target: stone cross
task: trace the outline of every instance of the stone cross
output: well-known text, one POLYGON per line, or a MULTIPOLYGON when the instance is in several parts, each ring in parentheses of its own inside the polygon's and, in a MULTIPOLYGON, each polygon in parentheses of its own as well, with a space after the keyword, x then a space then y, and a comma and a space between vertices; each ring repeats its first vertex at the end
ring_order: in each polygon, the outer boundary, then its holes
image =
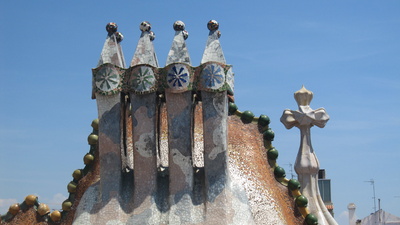
POLYGON ((315 125, 321 128, 324 127, 329 119, 329 117, 324 108, 314 110, 309 106, 314 94, 303 86, 299 91, 295 92, 294 97, 299 107, 299 110, 293 110, 285 109, 280 119, 287 129, 290 129, 295 126, 300 129, 301 137, 301 141, 299 150, 295 164, 295 170, 298 175, 298 178, 302 186, 301 191, 308 199, 308 206, 311 212, 318 217, 319 225, 338 225, 326 208, 325 204, 324 204, 319 192, 318 181, 319 162, 313 149, 311 143, 310 128, 315 125))

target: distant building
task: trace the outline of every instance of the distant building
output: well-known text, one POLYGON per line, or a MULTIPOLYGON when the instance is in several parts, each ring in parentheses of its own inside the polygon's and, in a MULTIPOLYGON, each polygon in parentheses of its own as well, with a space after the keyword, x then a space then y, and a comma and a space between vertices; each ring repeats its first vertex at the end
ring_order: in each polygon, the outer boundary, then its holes
POLYGON ((333 213, 334 206, 331 199, 331 181, 330 179, 326 179, 326 176, 325 169, 320 169, 318 173, 318 182, 320 194, 323 201, 326 207, 332 216, 334 216, 334 211, 333 213))
POLYGON ((372 213, 368 216, 362 219, 355 220, 355 211, 356 207, 354 203, 350 203, 348 206, 349 214, 349 225, 400 225, 400 217, 395 216, 381 209, 378 210, 374 213, 372 213))
POLYGON ((400 217, 395 216, 381 209, 361 220, 358 220, 361 222, 358 224, 363 225, 400 225, 400 217))

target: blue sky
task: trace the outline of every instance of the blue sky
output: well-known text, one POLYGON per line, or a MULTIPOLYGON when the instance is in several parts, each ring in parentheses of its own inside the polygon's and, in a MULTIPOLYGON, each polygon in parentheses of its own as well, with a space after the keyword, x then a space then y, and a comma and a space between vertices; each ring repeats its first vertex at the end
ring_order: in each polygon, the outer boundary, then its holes
POLYGON ((381 208, 393 214, 400 216, 400 196, 398 189, 400 182, 400 120, 398 114, 400 107, 400 1, 250 1, 155 1, 151 2, 119 1, 1 1, 0 2, 0 75, 1 79, 0 102, 0 213, 4 214, 13 201, 22 202, 25 196, 33 193, 39 195, 42 202, 49 203, 52 209, 62 208, 60 204, 68 195, 66 187, 74 170, 84 167, 82 157, 90 150, 86 140, 91 131, 90 122, 97 117, 96 103, 91 98, 91 68, 96 66, 106 36, 105 25, 109 22, 116 22, 125 38, 122 44, 127 63, 131 61, 140 33, 138 26, 143 19, 150 22, 156 35, 154 43, 160 65, 164 66, 174 33, 172 25, 175 20, 183 20, 189 33, 187 43, 193 66, 199 65, 208 35, 206 24, 211 18, 220 22, 221 42, 227 62, 234 66, 236 102, 240 110, 252 110, 256 115, 265 114, 271 118, 271 127, 276 133, 274 145, 280 152, 278 163, 285 167, 289 177, 289 164, 294 162, 299 146, 299 132, 297 128, 286 130, 279 120, 284 109, 298 109, 292 94, 303 86, 314 92, 313 109, 324 107, 331 118, 324 129, 312 128, 312 142, 322 168, 326 169, 327 177, 332 179, 332 197, 338 224, 347 224, 347 204, 353 202, 357 205, 356 216, 363 218, 373 211, 372 186, 365 181, 375 179, 376 197, 381 199, 381 208))

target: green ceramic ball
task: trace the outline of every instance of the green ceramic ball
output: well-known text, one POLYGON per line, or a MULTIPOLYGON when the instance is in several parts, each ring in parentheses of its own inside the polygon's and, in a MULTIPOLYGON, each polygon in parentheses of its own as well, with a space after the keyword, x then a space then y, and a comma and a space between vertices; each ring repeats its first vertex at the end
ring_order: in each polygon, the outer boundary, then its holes
POLYGON ((84 159, 84 164, 87 165, 93 162, 94 160, 94 156, 92 154, 88 153, 84 156, 84 157, 83 161, 84 159))
POLYGON ((55 222, 59 222, 60 221, 62 216, 60 212, 61 211, 56 210, 54 211, 50 214, 50 216, 51 220, 55 222))
POLYGON ((92 121, 91 126, 94 128, 92 129, 98 130, 99 120, 100 119, 96 119, 92 121))
POLYGON ((241 118, 242 122, 246 124, 247 123, 251 123, 254 117, 254 114, 250 111, 244 111, 242 114, 241 118))
POLYGON ((75 182, 71 181, 67 186, 67 189, 69 193, 75 193, 76 191, 77 184, 75 182))
POLYGON ((264 115, 260 115, 259 119, 258 120, 258 124, 263 127, 264 127, 270 124, 270 118, 268 116, 264 115))
POLYGON ((318 219, 315 215, 311 214, 308 214, 305 218, 306 224, 309 225, 318 225, 318 219))
POLYGON ((70 211, 72 206, 72 202, 67 199, 68 200, 65 200, 62 204, 62 210, 65 211, 70 211))
POLYGON ((72 176, 75 180, 79 180, 83 177, 82 170, 80 169, 78 169, 74 171, 72 175, 72 176))
POLYGON ((26 205, 31 206, 33 206, 37 201, 37 196, 35 195, 29 195, 25 197, 25 201, 26 205))
POLYGON ((20 210, 20 205, 17 203, 14 204, 9 207, 9 208, 8 212, 15 216, 20 210))
POLYGON ((288 186, 288 187, 291 191, 298 190, 301 188, 301 185, 299 181, 295 179, 291 179, 290 181, 289 179, 288 186))
POLYGON ((300 207, 306 207, 308 204, 308 199, 303 195, 299 195, 301 196, 297 196, 295 200, 296 205, 300 207))
POLYGON ((230 114, 234 114, 238 109, 237 105, 235 103, 229 102, 228 108, 229 107, 228 109, 230 114))
POLYGON ((88 137, 88 141, 89 145, 96 145, 98 141, 98 135, 92 133, 92 135, 91 133, 88 137))
POLYGON ((274 170, 274 174, 276 178, 284 178, 286 176, 284 168, 277 166, 274 170))
POLYGON ((278 150, 274 148, 272 148, 268 150, 267 153, 268 159, 272 160, 276 160, 278 158, 279 154, 278 150))
POLYGON ((263 132, 263 138, 268 141, 273 141, 274 139, 275 134, 274 133, 272 130, 273 129, 268 128, 270 129, 267 129, 267 130, 263 132))

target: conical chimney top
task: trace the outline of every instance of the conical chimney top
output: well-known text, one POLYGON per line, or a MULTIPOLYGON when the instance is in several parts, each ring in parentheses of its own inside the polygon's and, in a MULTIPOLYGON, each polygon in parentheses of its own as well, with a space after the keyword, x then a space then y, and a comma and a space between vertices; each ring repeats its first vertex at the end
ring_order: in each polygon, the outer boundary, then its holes
POLYGON ((139 27, 142 32, 136 48, 136 50, 132 59, 131 62, 130 66, 132 67, 139 64, 148 64, 155 67, 158 67, 158 62, 152 41, 155 39, 155 35, 153 31, 151 31, 151 25, 148 21, 143 21, 139 26, 139 27))
POLYGON ((99 66, 106 63, 110 63, 120 67, 125 67, 125 62, 122 50, 120 43, 123 39, 123 35, 119 32, 117 32, 118 27, 116 23, 111 22, 106 25, 106 30, 108 33, 107 37, 102 50, 99 61, 97 66, 99 66))
POLYGON ((172 63, 186 63, 190 65, 191 65, 191 62, 187 47, 185 40, 186 40, 188 36, 188 32, 186 31, 185 30, 185 24, 181 21, 176 21, 173 25, 173 27, 175 31, 175 35, 173 40, 172 45, 167 58, 166 65, 168 65, 172 63))

